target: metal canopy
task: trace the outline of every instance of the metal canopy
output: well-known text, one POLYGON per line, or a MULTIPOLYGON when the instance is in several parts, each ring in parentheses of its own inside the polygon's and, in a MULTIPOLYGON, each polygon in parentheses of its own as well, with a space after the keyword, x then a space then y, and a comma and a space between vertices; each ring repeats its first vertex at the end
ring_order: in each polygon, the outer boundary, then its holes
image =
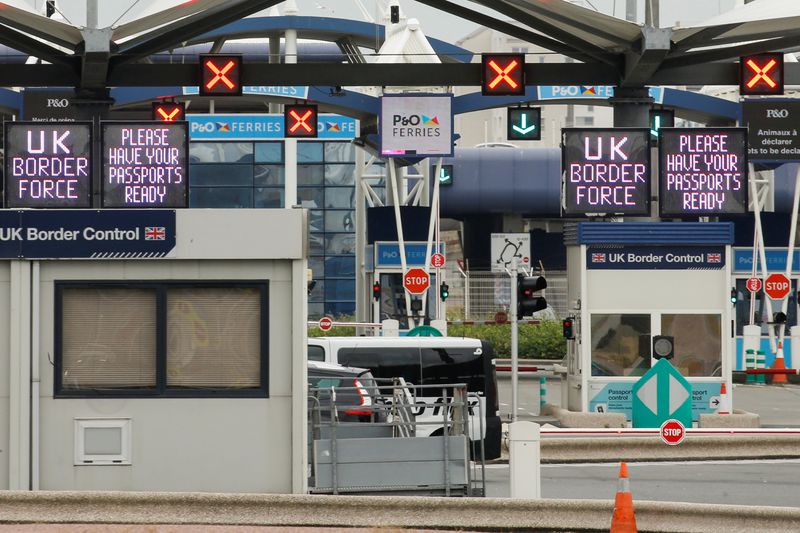
MULTIPOLYGON (((657 28, 628 22, 560 0, 417 0, 422 3, 580 61, 583 64, 547 64, 528 69, 529 84, 608 84, 634 88, 650 85, 702 84, 707 85, 737 85, 735 58, 748 53, 788 50, 800 46, 800 5, 794 0, 757 1, 698 25, 689 27, 657 28), (475 10, 476 5, 492 9, 494 14, 486 14, 475 10)), ((146 86, 197 85, 197 66, 193 64, 154 65, 146 59, 154 54, 212 37, 217 51, 228 37, 221 29, 228 24, 278 4, 282 0, 194 0, 113 28, 77 28, 0 2, 0 43, 53 64, 49 65, 4 65, 3 86, 73 86, 86 92, 103 93, 109 86, 146 86)), ((313 64, 293 65, 264 63, 249 64, 242 81, 248 84, 329 85, 477 85, 480 78, 476 65, 424 65, 407 66, 368 63, 346 64, 326 69, 313 64)), ((788 84, 799 83, 797 68, 789 62, 785 78, 788 84)), ((347 45, 358 46, 357 39, 347 45)))

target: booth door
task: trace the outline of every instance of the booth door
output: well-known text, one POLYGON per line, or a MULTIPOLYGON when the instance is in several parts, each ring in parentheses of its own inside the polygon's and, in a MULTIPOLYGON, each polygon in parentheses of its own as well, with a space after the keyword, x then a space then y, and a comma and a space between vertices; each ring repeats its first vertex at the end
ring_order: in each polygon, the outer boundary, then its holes
POLYGON ((674 337, 675 354, 671 362, 685 377, 702 377, 721 376, 723 340, 721 313, 701 313, 664 312, 660 313, 592 313, 591 318, 591 375, 597 377, 640 377, 656 362, 652 358, 652 335, 669 335, 674 337))
MULTIPOLYGON (((402 273, 382 273, 378 276, 381 287, 378 322, 387 319, 395 319, 399 321, 401 329, 409 329, 406 308, 405 290, 403 286, 402 273)), ((412 301, 419 300, 427 295, 427 301, 425 305, 425 324, 429 323, 435 312, 436 299, 438 295, 438 286, 435 275, 431 275, 431 284, 425 295, 411 295, 412 301)), ((419 313, 414 312, 414 316, 419 318, 419 313)))

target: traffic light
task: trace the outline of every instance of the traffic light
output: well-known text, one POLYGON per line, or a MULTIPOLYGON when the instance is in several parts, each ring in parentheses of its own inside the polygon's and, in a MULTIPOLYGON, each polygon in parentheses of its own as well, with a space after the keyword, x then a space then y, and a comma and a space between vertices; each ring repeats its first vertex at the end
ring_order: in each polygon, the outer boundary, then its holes
POLYGON ((201 54, 199 58, 200 62, 200 75, 199 96, 238 96, 242 94, 241 76, 242 66, 242 55, 235 55, 201 54))
POLYGON ((663 128, 670 128, 675 126, 675 114, 674 110, 668 109, 651 109, 649 112, 650 136, 652 142, 654 143, 658 141, 659 131, 663 128))
POLYGON ((381 293, 381 286, 380 282, 374 282, 372 288, 372 295, 373 297, 376 301, 380 299, 381 293))
MULTIPOLYGON (((440 166, 438 178, 440 186, 448 186, 453 184, 453 164, 444 164, 440 166)), ((433 170, 435 171, 436 166, 433 170)))
POLYGON ((152 102, 151 115, 152 120, 165 122, 184 121, 185 119, 185 104, 181 102, 152 102))
POLYGON ((316 105, 286 105, 284 109, 284 133, 286 138, 316 138, 318 135, 318 109, 316 105))
POLYGON ((735 306, 738 300, 738 294, 736 289, 732 287, 730 294, 730 298, 731 304, 735 306))
POLYGON ((483 95, 503 96, 524 95, 526 91, 525 82, 525 54, 482 54, 482 75, 481 86, 483 95))
POLYGON ((535 107, 515 107, 513 108, 507 108, 507 140, 541 140, 541 108, 535 107))
POLYGON ((449 296, 449 286, 444 282, 443 281, 440 285, 440 298, 444 303, 449 296))
POLYGON ((544 290, 547 286, 546 278, 539 276, 527 276, 520 274, 517 278, 517 317, 519 321, 525 316, 529 316, 536 312, 547 308, 547 303, 544 297, 535 295, 540 291, 544 290))
POLYGON ((652 342, 652 357, 656 359, 672 359, 674 356, 674 336, 654 335, 652 342))
POLYGON ((740 95, 784 95, 784 57, 782 53, 763 53, 740 57, 740 95))
POLYGON ((563 337, 567 339, 571 340, 575 338, 573 326, 574 324, 574 317, 568 317, 562 320, 562 325, 563 337))

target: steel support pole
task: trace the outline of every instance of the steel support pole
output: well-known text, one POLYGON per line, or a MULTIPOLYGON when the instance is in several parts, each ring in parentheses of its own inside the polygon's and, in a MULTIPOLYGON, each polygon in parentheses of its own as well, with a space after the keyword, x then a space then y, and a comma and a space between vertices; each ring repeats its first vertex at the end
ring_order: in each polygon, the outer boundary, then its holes
POLYGON ((517 283, 518 268, 516 260, 514 258, 510 272, 511 282, 511 303, 509 311, 511 318, 511 359, 512 373, 511 377, 512 399, 512 414, 511 418, 512 422, 517 422, 518 398, 518 325, 517 308, 518 304, 517 283))

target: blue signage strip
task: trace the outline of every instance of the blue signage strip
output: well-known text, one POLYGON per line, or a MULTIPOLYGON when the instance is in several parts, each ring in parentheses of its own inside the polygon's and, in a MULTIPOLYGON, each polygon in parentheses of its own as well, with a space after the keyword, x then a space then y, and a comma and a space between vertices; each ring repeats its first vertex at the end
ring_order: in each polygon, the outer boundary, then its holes
MULTIPOLYGON (((375 267, 401 267, 400 249, 398 242, 375 242, 375 267)), ((427 243, 420 243, 405 243, 406 261, 407 266, 425 266, 425 261, 427 249, 427 243)), ((444 253, 444 245, 440 243, 438 251, 434 244, 431 249, 431 254, 439 252, 444 253)))
MULTIPOLYGON (((631 381, 624 382, 598 383, 590 383, 589 412, 608 413, 612 412, 625 414, 628 419, 632 419, 633 394, 632 390, 635 382, 631 381)), ((700 414, 710 414, 715 412, 719 405, 719 398, 720 382, 697 382, 691 381, 692 390, 691 399, 692 419, 697 422, 700 414)))
MULTIPOLYGON (((307 99, 309 90, 308 86, 242 86, 242 94, 284 97, 289 98, 307 99)), ((183 87, 183 95, 199 95, 199 89, 196 85, 191 87, 183 87)))
POLYGON ((683 247, 641 246, 629 247, 591 247, 587 249, 586 262, 587 269, 623 270, 653 270, 722 269, 725 265, 725 250, 724 246, 683 247))
MULTIPOLYGON (((614 96, 614 86, 592 85, 569 85, 565 86, 538 86, 538 100, 579 99, 606 99, 614 96)), ((664 95, 664 89, 660 87, 649 87, 649 93, 655 103, 662 103, 664 95)))
POLYGON ((0 258, 53 259, 78 258, 127 259, 146 259, 163 257, 176 246, 176 214, 174 210, 131 210, 97 211, 91 210, 73 211, 49 210, 45 211, 0 211, 0 258))
MULTIPOLYGON (((786 272, 787 248, 781 249, 769 249, 765 250, 765 255, 768 272, 786 272)), ((733 271, 743 273, 752 273, 753 262, 752 249, 743 249, 739 248, 733 250, 733 271)), ((793 256, 792 265, 792 269, 795 273, 800 272, 800 250, 795 250, 793 256)), ((757 275, 761 276, 761 265, 760 258, 757 258, 757 275)))
MULTIPOLYGON (((284 114, 203 114, 201 115, 187 115, 187 120, 189 124, 190 141, 219 140, 275 140, 284 138, 284 114)), ((356 119, 349 117, 331 114, 320 114, 318 120, 318 139, 327 140, 352 140, 356 134, 356 119)))

